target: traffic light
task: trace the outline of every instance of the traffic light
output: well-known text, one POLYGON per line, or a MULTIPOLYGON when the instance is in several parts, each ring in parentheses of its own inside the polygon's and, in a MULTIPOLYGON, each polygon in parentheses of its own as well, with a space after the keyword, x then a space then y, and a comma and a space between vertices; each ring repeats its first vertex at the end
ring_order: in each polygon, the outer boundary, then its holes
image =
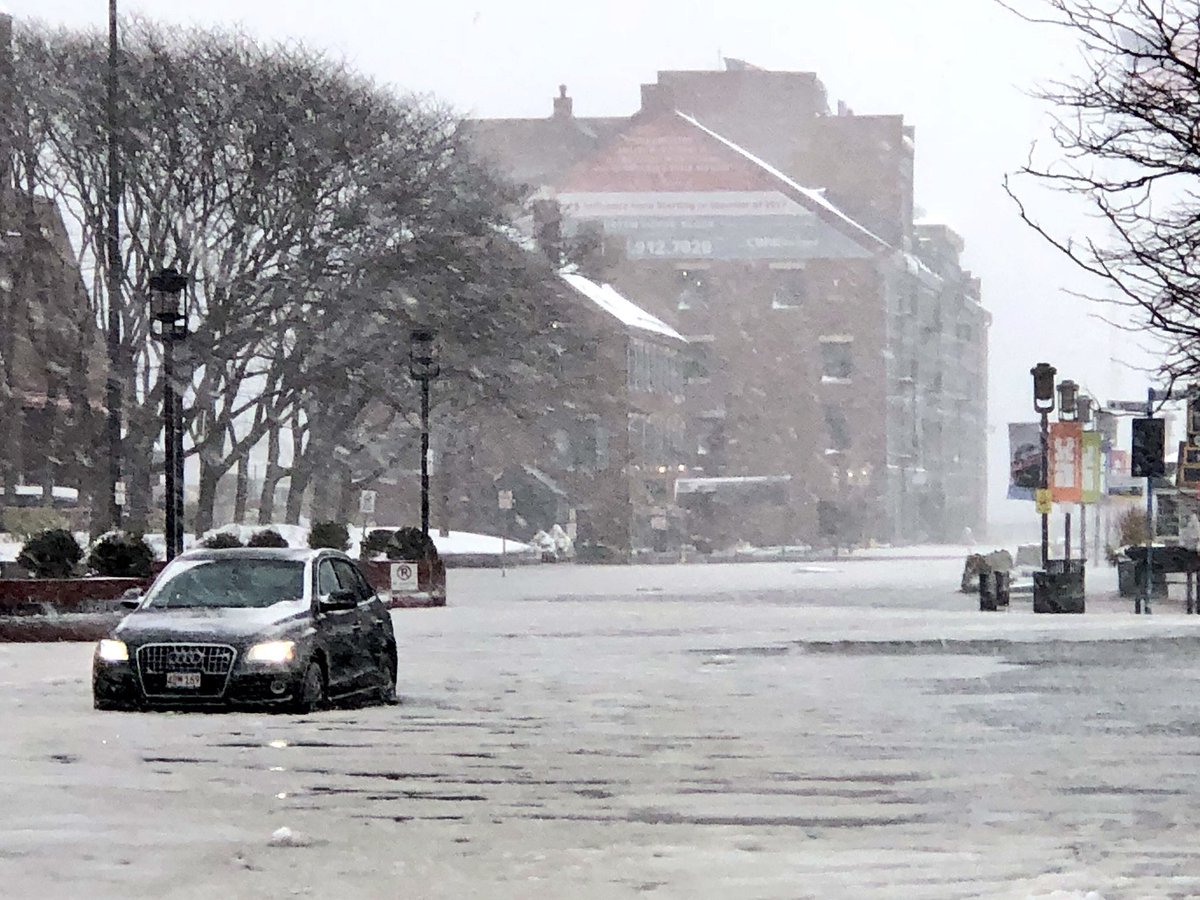
POLYGON ((1165 442, 1164 420, 1160 418, 1140 418, 1132 420, 1131 476, 1136 477, 1162 477, 1165 473, 1165 462, 1164 458, 1165 442))

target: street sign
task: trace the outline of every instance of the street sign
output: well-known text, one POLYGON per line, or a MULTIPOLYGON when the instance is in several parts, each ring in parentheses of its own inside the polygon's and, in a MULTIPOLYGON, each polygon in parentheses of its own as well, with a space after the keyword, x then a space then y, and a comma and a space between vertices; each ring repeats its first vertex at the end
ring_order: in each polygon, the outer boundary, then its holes
POLYGON ((1187 400, 1194 396, 1196 392, 1195 385, 1190 385, 1186 388, 1177 388, 1167 391, 1156 389, 1151 389, 1149 393, 1154 402, 1166 402, 1187 400))
POLYGON ((374 514, 375 510, 377 492, 372 490, 363 490, 360 494, 359 512, 363 514, 374 514))
POLYGON ((1124 401, 1111 400, 1107 404, 1108 408, 1128 412, 1132 412, 1144 414, 1146 410, 1147 404, 1145 401, 1124 401))
POLYGON ((398 594, 414 592, 418 590, 418 577, 417 564, 413 562, 393 562, 390 567, 390 586, 392 594, 398 594))
POLYGON ((498 508, 502 510, 511 510, 513 507, 513 494, 511 490, 502 490, 498 492, 498 508))

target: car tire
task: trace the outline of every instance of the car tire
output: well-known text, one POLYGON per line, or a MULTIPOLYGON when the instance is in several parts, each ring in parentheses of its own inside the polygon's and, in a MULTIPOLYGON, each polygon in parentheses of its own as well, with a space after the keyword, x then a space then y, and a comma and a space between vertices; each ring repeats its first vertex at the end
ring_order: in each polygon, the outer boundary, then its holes
POLYGON ((128 701, 116 700, 109 698, 94 697, 93 704, 95 710, 102 711, 133 711, 137 709, 135 704, 128 701))
POLYGON ((379 702, 388 705, 392 705, 398 702, 396 686, 398 671, 397 652, 394 645, 389 645, 385 654, 381 667, 381 672, 385 679, 379 690, 379 702))
POLYGON ((327 699, 327 694, 324 671, 316 661, 310 662, 300 683, 299 691, 292 705, 292 711, 299 713, 310 713, 323 707, 327 699))

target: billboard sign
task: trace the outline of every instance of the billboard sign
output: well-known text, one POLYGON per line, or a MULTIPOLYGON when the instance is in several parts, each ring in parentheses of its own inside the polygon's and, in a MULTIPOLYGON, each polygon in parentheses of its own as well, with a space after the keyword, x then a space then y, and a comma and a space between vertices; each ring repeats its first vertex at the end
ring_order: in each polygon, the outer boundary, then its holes
POLYGON ((1039 423, 1009 423, 1010 457, 1010 482, 1007 495, 1008 499, 1034 500, 1034 490, 1040 486, 1041 470, 1041 440, 1039 423))
POLYGON ((1098 432, 1093 431, 1082 433, 1082 503, 1091 504, 1097 502, 1103 494, 1103 476, 1102 435, 1098 432))
POLYGON ((1083 488, 1082 467, 1082 424, 1078 422, 1058 422, 1050 425, 1049 460, 1050 487, 1054 503, 1079 503, 1082 499, 1083 488))

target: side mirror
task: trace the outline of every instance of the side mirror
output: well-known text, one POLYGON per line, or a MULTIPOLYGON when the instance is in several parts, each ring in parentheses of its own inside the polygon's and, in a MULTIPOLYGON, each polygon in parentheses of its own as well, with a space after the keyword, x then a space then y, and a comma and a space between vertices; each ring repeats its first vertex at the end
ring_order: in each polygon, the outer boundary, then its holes
POLYGON ((338 589, 333 591, 330 595, 320 601, 320 606, 323 610, 330 611, 353 609, 357 607, 359 600, 357 595, 353 590, 345 589, 338 589))
POLYGON ((121 594, 120 600, 120 604, 123 608, 130 609, 137 609, 141 604, 143 593, 142 589, 137 587, 131 587, 121 594))

